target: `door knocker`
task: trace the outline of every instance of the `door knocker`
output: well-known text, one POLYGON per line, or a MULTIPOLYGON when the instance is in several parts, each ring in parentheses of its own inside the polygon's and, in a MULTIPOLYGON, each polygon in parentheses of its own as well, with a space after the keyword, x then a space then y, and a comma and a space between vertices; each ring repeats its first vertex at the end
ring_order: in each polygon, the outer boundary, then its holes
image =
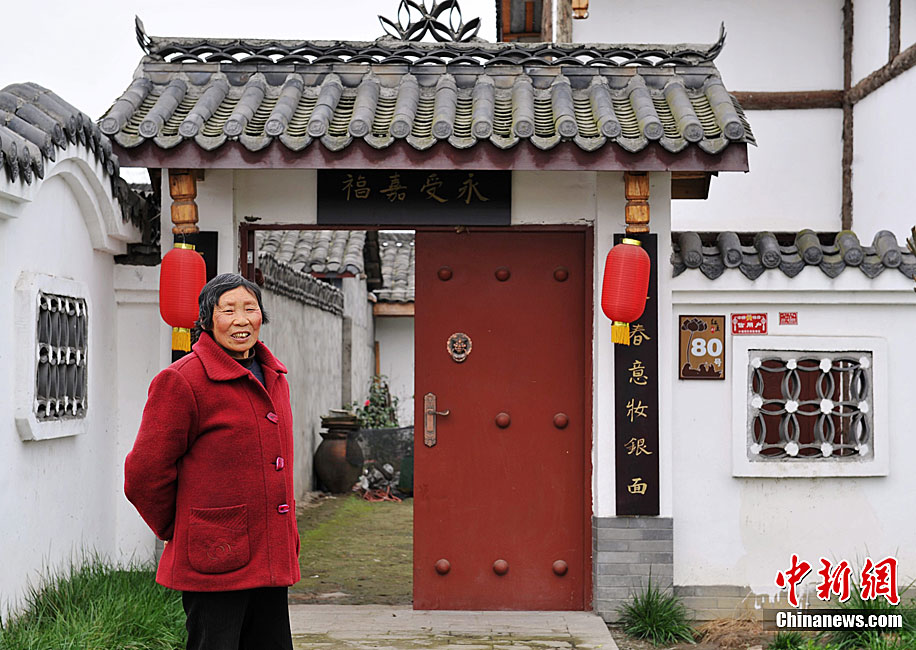
POLYGON ((460 363, 466 360, 472 349, 472 342, 470 338, 466 333, 458 332, 451 335, 447 342, 447 349, 453 361, 460 363))

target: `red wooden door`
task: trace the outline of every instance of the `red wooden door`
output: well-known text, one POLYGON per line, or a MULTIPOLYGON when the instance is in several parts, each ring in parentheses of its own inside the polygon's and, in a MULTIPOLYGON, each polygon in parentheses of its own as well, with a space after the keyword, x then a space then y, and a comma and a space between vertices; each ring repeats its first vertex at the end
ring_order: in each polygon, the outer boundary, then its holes
POLYGON ((414 609, 580 610, 590 606, 590 406, 586 385, 590 386, 586 328, 590 321, 590 266, 586 263, 586 232, 418 232, 416 238, 415 395, 415 434, 414 609), (436 416, 436 443, 429 447, 424 440, 424 395, 434 393, 438 410, 449 414, 436 416), (446 345, 454 333, 465 333, 470 340, 470 352, 463 362, 454 361, 446 345))

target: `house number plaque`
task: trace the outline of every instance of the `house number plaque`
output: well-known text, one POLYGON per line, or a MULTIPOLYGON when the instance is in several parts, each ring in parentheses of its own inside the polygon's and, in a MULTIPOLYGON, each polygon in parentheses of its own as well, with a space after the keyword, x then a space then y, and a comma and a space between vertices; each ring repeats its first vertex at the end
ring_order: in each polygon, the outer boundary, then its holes
POLYGON ((458 332, 451 335, 447 342, 447 349, 453 361, 460 363, 464 361, 469 355, 472 349, 472 342, 470 338, 466 333, 458 332))

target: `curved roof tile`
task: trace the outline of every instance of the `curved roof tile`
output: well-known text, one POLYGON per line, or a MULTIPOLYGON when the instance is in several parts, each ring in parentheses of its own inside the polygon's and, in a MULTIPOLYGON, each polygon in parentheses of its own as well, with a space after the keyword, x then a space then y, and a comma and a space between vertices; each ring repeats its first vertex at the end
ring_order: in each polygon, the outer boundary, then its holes
POLYGON ((863 246, 853 231, 842 231, 838 233, 818 233, 807 229, 796 233, 739 233, 731 232, 709 233, 684 232, 672 233, 673 249, 671 260, 675 277, 690 269, 699 269, 702 274, 714 280, 731 268, 736 268, 750 280, 755 280, 769 270, 777 269, 789 277, 795 277, 807 266, 816 266, 828 277, 835 278, 849 266, 856 267, 869 278, 876 277, 887 269, 896 269, 908 278, 916 279, 916 257, 907 248, 899 246, 894 233, 884 230, 877 232, 870 246, 863 246))
POLYGON ((589 152, 612 144, 635 154, 655 142, 673 154, 694 146, 709 154, 721 153, 731 142, 756 143, 738 102, 725 89, 713 61, 724 39, 711 46, 637 46, 480 43, 418 43, 382 40, 366 43, 270 41, 230 39, 189 39, 148 37, 143 30, 141 42, 147 52, 131 84, 100 121, 102 131, 128 150, 149 141, 164 149, 190 140, 209 152, 234 139, 250 151, 260 151, 276 140, 293 152, 319 143, 330 151, 341 151, 358 139, 381 150, 402 139, 418 151, 427 150, 441 140, 460 150, 484 141, 506 150, 526 140, 544 151, 566 140, 589 152))

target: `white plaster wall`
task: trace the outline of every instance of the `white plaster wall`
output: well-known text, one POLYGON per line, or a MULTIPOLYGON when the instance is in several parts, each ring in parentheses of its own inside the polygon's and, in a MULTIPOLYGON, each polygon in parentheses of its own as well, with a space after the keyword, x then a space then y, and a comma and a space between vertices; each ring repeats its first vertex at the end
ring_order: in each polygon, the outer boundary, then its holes
POLYGON ((901 52, 916 43, 916 0, 901 0, 901 52))
POLYGON ((235 214, 238 223, 245 217, 256 217, 258 224, 274 223, 317 224, 317 170, 292 169, 292 170, 238 170, 234 171, 235 214))
POLYGON ((341 317, 304 304, 266 289, 263 293, 264 307, 272 321, 262 327, 260 338, 287 367, 293 417, 295 460, 295 487, 297 498, 313 488, 313 471, 312 454, 320 443, 320 416, 328 413, 330 408, 340 408, 341 360, 341 317))
MULTIPOLYGON (((693 271, 672 280, 675 315, 768 312, 771 332, 767 337, 776 346, 779 335, 804 336, 883 337, 888 343, 888 428, 876 431, 876 445, 890 445, 890 468, 887 477, 859 478, 736 478, 732 476, 732 408, 744 408, 745 395, 732 395, 732 335, 726 333, 726 381, 678 381, 670 371, 671 428, 674 492, 674 580, 677 585, 747 585, 759 593, 775 594, 775 573, 788 568, 793 553, 818 568, 820 556, 836 562, 846 559, 859 569, 866 553, 876 560, 896 554, 900 569, 898 584, 907 584, 916 574, 916 528, 909 504, 916 482, 908 461, 916 451, 916 440, 910 435, 916 416, 909 377, 913 346, 911 323, 916 315, 916 299, 910 281, 894 269, 871 281, 853 268, 831 281, 816 268, 807 268, 793 281, 772 270, 753 283, 732 270, 714 282, 693 271), (798 311, 798 326, 778 326, 778 311, 798 311)), ((670 355, 662 357, 662 365, 675 369, 676 338, 672 332, 670 355)))
MULTIPOLYGON (((573 41, 579 42, 622 43, 712 43, 717 39, 719 23, 724 20, 728 34, 725 47, 715 62, 729 90, 778 91, 840 89, 843 81, 842 34, 842 0, 768 0, 764 2, 735 2, 731 0, 702 0, 691 2, 673 2, 669 0, 646 0, 636 3, 625 0, 601 0, 590 3, 588 20, 573 20, 573 41), (773 66, 773 53, 792 52, 805 62, 801 65, 773 66)), ((870 0, 874 3, 887 6, 885 0, 870 0)), ((856 2, 857 11, 863 2, 856 2)))
POLYGON ((855 138, 854 142, 855 162, 853 173, 853 227, 863 244, 870 244, 876 231, 886 229, 896 233, 901 244, 916 221, 916 185, 913 181, 913 152, 916 147, 916 126, 911 119, 892 119, 901 106, 911 106, 916 100, 916 69, 911 69, 878 89, 855 106, 855 138))
POLYGON ((566 223, 589 223, 595 220, 596 184, 597 173, 589 171, 561 171, 557 172, 525 171, 512 171, 511 210, 511 225, 561 224, 566 223))
MULTIPOLYGON (((842 111, 838 109, 815 109, 817 110, 748 111, 747 116, 759 146, 748 146, 749 173, 722 172, 711 180, 709 198, 705 200, 677 200, 672 203, 673 230, 717 231, 721 230, 750 231, 764 230, 795 231, 805 228, 837 232, 841 226, 842 161, 842 111)), ((727 86, 733 90, 736 85, 725 76, 727 86)), ((857 120, 856 129, 862 128, 857 120)))
POLYGON ((114 265, 114 286, 117 305, 116 320, 117 383, 119 415, 116 441, 117 451, 115 490, 118 546, 118 555, 122 560, 153 561, 156 556, 156 538, 123 493, 124 461, 134 443, 147 397, 148 387, 153 378, 162 368, 159 362, 159 329, 161 321, 158 307, 159 267, 114 265))
POLYGON ((374 346, 375 338, 372 305, 369 301, 365 274, 358 277, 346 277, 342 279, 342 288, 344 295, 344 318, 350 318, 351 346, 350 351, 349 397, 343 393, 343 401, 351 401, 361 404, 368 398, 369 383, 375 369, 375 357, 374 346))
POLYGON ((78 280, 86 285, 90 302, 89 325, 89 375, 86 432, 76 436, 43 441, 22 442, 15 427, 11 399, 16 384, 35 381, 34 377, 17 377, 15 318, 2 318, 0 333, 6 343, 0 348, 0 448, 4 469, 0 474, 0 521, 4 522, 0 545, 0 610, 18 602, 29 579, 33 581, 44 568, 58 569, 80 558, 81 551, 94 550, 106 555, 114 555, 117 501, 120 490, 117 480, 119 459, 117 455, 118 393, 115 352, 116 324, 112 275, 114 266, 111 254, 95 252, 79 205, 66 181, 54 176, 41 183, 33 202, 25 205, 19 218, 0 221, 0 303, 14 306, 14 286, 21 271, 29 271, 78 280))
MULTIPOLYGON (((853 67, 852 81, 853 85, 887 63, 889 50, 889 21, 890 15, 889 4, 888 0, 858 0, 854 5, 854 36, 852 61, 853 67)), ((905 20, 901 20, 902 27, 905 20)))
POLYGON ((398 411, 399 427, 414 425, 414 317, 377 317, 375 323, 375 337, 379 347, 379 363, 381 374, 387 376, 391 395, 398 398, 398 411))

